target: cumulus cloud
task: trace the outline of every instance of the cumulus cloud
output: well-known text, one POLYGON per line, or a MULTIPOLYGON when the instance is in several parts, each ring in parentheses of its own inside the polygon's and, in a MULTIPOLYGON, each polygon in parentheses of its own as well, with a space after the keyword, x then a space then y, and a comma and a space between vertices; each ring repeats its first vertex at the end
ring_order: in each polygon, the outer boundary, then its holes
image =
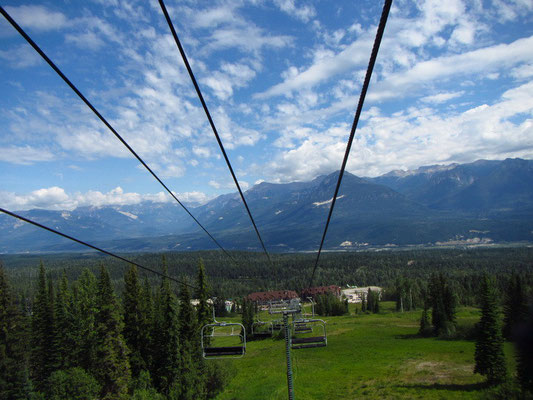
MULTIPOLYGON (((15 211, 35 209, 62 210, 66 210, 71 211, 78 207, 89 206, 93 207, 135 205, 143 202, 166 203, 175 201, 168 193, 162 192, 151 194, 141 194, 133 192, 125 192, 121 187, 117 187, 106 193, 92 190, 84 193, 77 192, 69 194, 61 187, 54 186, 54 187, 38 189, 27 194, 18 194, 10 192, 0 191, 0 202, 4 208, 15 211)), ((203 204, 212 198, 203 192, 195 191, 181 193, 173 192, 179 200, 185 203, 203 204)))
POLYGON ((256 72, 247 65, 239 63, 224 63, 219 71, 215 71, 209 76, 202 79, 202 82, 211 89, 215 95, 222 100, 225 100, 233 95, 234 89, 235 88, 245 87, 249 81, 255 77, 256 72))
MULTIPOLYGON (((530 100, 533 89, 533 81, 505 92, 496 104, 475 106, 463 112, 442 115, 431 108, 412 108, 392 116, 388 116, 374 112, 359 131, 354 142, 347 168, 351 172, 361 176, 376 176, 395 169, 409 169, 437 163, 470 162, 480 158, 493 159, 503 159, 509 157, 533 158, 533 104, 530 100), (519 116, 525 116, 525 120, 517 122, 512 121, 519 116)), ((336 132, 331 130, 314 134, 293 149, 283 152, 269 164, 269 171, 277 181, 308 180, 316 176, 339 169, 345 149, 346 139, 340 137, 339 132, 348 127, 338 127, 336 132)))

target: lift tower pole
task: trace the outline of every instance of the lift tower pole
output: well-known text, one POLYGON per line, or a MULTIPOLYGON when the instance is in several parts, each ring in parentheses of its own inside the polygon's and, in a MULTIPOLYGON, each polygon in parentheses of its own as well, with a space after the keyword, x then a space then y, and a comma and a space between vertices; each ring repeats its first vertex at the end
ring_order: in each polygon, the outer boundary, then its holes
POLYGON ((285 341, 286 353, 287 371, 288 396, 288 400, 294 400, 293 378, 292 373, 291 352, 290 354, 291 341, 289 325, 288 318, 288 314, 291 312, 284 311, 283 314, 285 341))

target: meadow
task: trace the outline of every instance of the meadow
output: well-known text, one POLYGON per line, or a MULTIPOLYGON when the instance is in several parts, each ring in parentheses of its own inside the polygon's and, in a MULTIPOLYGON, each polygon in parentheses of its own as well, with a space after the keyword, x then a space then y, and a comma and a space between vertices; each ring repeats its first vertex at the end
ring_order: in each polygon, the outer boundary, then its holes
MULTIPOLYGON (((457 339, 424 338, 417 336, 421 311, 395 312, 393 302, 383 302, 380 314, 355 314, 352 305, 349 315, 338 317, 323 317, 327 323, 328 339, 327 347, 292 351, 295 399, 483 399, 487 390, 482 376, 473 373, 475 344, 473 340, 457 339)), ((239 399, 287 399, 286 363, 283 340, 266 339, 248 342, 246 356, 241 359, 212 361, 229 374, 229 381, 225 389, 216 399, 222 400, 239 399)), ((459 332, 468 332, 480 318, 480 310, 469 307, 458 308, 457 319, 459 332)), ((513 371, 514 363, 512 344, 506 343, 505 351, 509 369, 513 371)), ((261 319, 269 318, 268 313, 260 314, 261 319)))

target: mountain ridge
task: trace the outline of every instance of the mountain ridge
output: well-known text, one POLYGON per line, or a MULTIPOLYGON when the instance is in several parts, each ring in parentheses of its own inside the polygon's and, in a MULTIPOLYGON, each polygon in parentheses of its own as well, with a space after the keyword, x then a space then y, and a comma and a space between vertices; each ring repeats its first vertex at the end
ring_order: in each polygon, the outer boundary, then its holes
MULTIPOLYGON (((385 246, 437 243, 495 243, 505 241, 533 241, 533 160, 507 159, 502 161, 479 160, 469 164, 432 165, 401 173, 393 171, 376 178, 362 178, 345 172, 326 242, 326 249, 358 249, 363 244, 385 246)), ((81 207, 71 211, 32 210, 19 212, 24 216, 78 238, 112 247, 118 251, 154 251, 210 249, 214 247, 177 203, 146 203, 125 206, 81 207)), ((244 193, 266 245, 276 251, 311 251, 318 247, 339 171, 305 182, 275 183, 261 182, 244 193)), ((191 208, 193 214, 226 248, 260 250, 248 216, 237 193, 220 195, 203 205, 191 208)), ((62 240, 5 215, 0 215, 0 253, 17 252, 61 251, 74 248, 62 240)))

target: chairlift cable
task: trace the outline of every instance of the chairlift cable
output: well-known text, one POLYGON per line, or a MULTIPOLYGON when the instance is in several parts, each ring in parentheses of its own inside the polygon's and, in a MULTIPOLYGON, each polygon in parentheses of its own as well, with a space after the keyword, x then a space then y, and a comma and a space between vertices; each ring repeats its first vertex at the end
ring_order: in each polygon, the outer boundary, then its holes
POLYGON ((159 0, 159 3, 170 29, 173 37, 181 55, 197 94, 219 146, 239 193, 262 247, 271 265, 272 265, 272 261, 259 232, 242 190, 230 162, 215 125, 202 94, 187 57, 179 39, 178 36, 163 0, 159 0))
POLYGON ((133 149, 126 141, 112 126, 77 88, 52 61, 44 52, 14 20, 4 9, 4 8, 0 6, 0 12, 4 17, 50 66, 63 80, 108 128, 150 173, 164 188, 171 196, 187 213, 195 222, 230 259, 236 264, 238 263, 207 230, 193 215, 187 208, 174 194, 158 176, 133 149))
POLYGON ((41 224, 37 222, 24 217, 18 214, 14 213, 0 207, 0 211, 6 214, 25 222, 70 240, 76 242, 80 244, 98 251, 105 254, 123 261, 130 264, 134 265, 142 269, 160 276, 161 277, 171 280, 179 284, 183 284, 193 289, 197 290, 197 287, 189 284, 147 267, 105 250, 73 237, 41 224))
POLYGON ((326 223, 317 255, 309 284, 309 287, 312 287, 313 282, 328 228, 336 201, 347 162, 353 141, 355 133, 362 109, 367 91, 370 81, 382 38, 389 13, 392 4, 392 0, 385 0, 385 2, 377 31, 365 77, 350 134, 336 186, 326 223))

